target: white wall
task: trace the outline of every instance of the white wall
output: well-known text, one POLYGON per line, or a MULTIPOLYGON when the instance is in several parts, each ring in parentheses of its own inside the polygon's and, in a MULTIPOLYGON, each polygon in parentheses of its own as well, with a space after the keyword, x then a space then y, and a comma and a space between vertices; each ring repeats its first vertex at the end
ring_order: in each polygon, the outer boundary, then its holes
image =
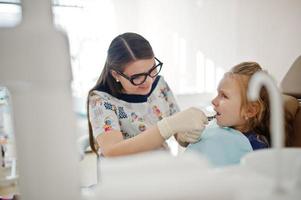
MULTIPOLYGON (((127 31, 137 31, 141 33, 150 40, 157 54, 164 58, 165 64, 164 72, 167 80, 175 79, 184 74, 187 78, 188 84, 194 85, 197 81, 192 77, 197 71, 197 62, 196 55, 199 50, 204 56, 204 58, 213 61, 216 70, 220 67, 226 70, 235 64, 248 60, 253 60, 258 62, 274 76, 277 81, 281 80, 296 57, 301 54, 301 28, 300 24, 301 18, 301 0, 228 0, 226 1, 220 0, 130 0, 125 2, 121 0, 113 0, 119 14, 120 32, 127 31), (180 65, 179 69, 175 70, 178 65, 180 65), (180 67, 185 66, 184 70, 180 67)), ((171 87, 179 87, 175 82, 171 87)))
POLYGON ((301 55, 301 38, 300 40, 301 32, 301 0, 254 0, 252 1, 238 1, 237 16, 237 42, 237 60, 252 59, 256 60, 269 70, 276 80, 280 81, 288 70, 291 65, 298 56, 301 55))

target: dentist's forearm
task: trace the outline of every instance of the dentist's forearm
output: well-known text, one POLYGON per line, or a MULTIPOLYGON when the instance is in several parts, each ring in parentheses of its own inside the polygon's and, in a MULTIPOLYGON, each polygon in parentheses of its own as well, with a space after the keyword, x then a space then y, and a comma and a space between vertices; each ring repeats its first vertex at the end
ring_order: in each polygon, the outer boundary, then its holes
POLYGON ((119 141, 110 145, 105 148, 101 148, 102 150, 102 154, 107 157, 126 155, 153 150, 160 148, 165 140, 164 139, 159 132, 157 126, 153 126, 148 129, 147 130, 132 138, 127 139, 119 141))

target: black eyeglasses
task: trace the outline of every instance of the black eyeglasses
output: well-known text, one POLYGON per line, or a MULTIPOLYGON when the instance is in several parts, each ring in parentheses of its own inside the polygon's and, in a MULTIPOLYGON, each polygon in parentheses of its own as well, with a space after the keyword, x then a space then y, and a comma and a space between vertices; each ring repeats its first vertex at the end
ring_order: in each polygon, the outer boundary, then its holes
POLYGON ((143 73, 135 74, 131 76, 130 77, 121 72, 117 71, 116 71, 117 73, 125 78, 130 81, 133 85, 137 86, 143 84, 146 80, 148 75, 149 76, 152 78, 156 77, 158 75, 162 68, 163 63, 155 57, 156 62, 152 68, 146 73, 143 73))

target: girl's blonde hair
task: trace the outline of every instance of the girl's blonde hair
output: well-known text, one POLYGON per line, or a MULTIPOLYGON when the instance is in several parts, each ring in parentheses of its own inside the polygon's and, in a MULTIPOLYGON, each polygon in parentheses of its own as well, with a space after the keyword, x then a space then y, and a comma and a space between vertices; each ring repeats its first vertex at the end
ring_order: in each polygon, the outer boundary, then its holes
POLYGON ((255 62, 243 62, 231 68, 231 70, 225 74, 232 77, 237 80, 240 88, 240 93, 242 101, 241 108, 241 114, 243 115, 244 110, 250 105, 255 103, 255 105, 258 109, 255 116, 247 119, 247 123, 245 128, 250 131, 251 130, 256 132, 257 134, 265 136, 270 144, 270 127, 269 129, 270 121, 270 111, 269 100, 267 91, 265 87, 261 88, 261 89, 258 101, 250 102, 247 98, 247 93, 249 81, 250 79, 255 73, 263 70, 259 64, 255 62))

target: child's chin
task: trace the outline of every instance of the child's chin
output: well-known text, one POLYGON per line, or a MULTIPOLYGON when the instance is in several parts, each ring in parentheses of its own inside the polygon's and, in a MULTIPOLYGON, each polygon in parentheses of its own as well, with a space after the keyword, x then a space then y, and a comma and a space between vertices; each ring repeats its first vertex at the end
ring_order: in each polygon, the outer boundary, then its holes
POLYGON ((222 127, 227 126, 225 124, 218 120, 216 120, 217 125, 222 126, 222 127))

